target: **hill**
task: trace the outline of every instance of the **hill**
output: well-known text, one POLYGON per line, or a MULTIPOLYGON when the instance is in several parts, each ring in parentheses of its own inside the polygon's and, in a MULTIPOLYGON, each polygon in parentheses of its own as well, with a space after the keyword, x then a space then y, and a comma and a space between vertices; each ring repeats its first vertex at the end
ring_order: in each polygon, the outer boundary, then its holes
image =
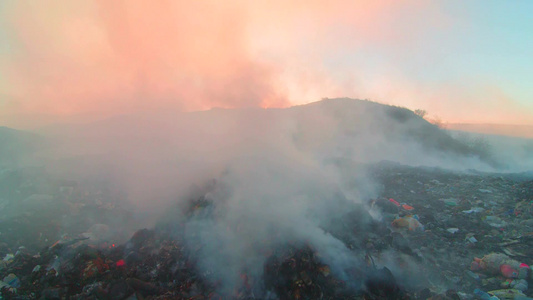
POLYGON ((324 100, 313 103, 284 109, 215 109, 190 113, 170 112, 161 114, 123 115, 88 124, 60 126, 38 132, 43 136, 52 139, 57 157, 108 156, 107 161, 121 161, 129 166, 133 162, 155 164, 152 160, 173 162, 186 168, 202 169, 225 165, 240 157, 275 155, 318 158, 322 161, 339 158, 368 163, 386 160, 412 165, 419 165, 466 169, 489 169, 502 166, 492 155, 488 148, 454 138, 445 130, 439 128, 416 115, 409 109, 376 103, 371 101, 341 98, 324 100))
POLYGON ((20 163, 31 154, 38 150, 43 141, 38 135, 28 132, 0 126, 0 165, 11 165, 20 163))
POLYGON ((418 116, 412 111, 406 108, 381 104, 369 101, 344 98, 338 99, 327 99, 310 104, 292 108, 297 112, 297 119, 306 127, 313 128, 313 115, 322 114, 335 120, 334 132, 329 133, 338 136, 338 144, 348 144, 350 148, 355 149, 360 148, 372 151, 369 160, 375 160, 372 158, 395 160, 402 162, 416 164, 416 158, 423 162, 425 157, 432 156, 436 158, 450 156, 477 158, 493 166, 499 166, 487 149, 456 139, 446 131, 418 116), (383 157, 379 157, 379 153, 383 153, 383 157))

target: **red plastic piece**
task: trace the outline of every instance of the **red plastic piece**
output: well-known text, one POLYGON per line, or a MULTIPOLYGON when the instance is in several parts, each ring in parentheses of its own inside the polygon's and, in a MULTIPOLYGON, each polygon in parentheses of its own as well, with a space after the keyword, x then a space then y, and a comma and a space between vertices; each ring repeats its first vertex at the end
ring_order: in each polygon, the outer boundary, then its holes
POLYGON ((116 266, 119 267, 125 266, 125 261, 122 259, 120 259, 120 260, 116 262, 116 266))
POLYGON ((509 265, 504 264, 500 266, 500 271, 504 277, 505 276, 507 278, 517 278, 518 276, 518 272, 515 270, 509 265))

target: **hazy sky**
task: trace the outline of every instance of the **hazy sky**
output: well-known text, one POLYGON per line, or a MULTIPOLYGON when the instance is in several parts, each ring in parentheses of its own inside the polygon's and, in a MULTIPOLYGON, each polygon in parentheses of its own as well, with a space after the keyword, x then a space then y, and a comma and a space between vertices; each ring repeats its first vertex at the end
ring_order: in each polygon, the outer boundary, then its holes
POLYGON ((282 107, 316 101, 324 97, 342 97, 365 98, 389 104, 426 109, 430 115, 448 122, 472 122, 522 124, 533 124, 533 0, 504 1, 397 1, 283 1, 279 0, 259 1, 108 1, 104 0, 8 1, 0 1, 0 124, 18 127, 38 126, 50 122, 80 120, 131 112, 208 109, 212 107, 282 107))

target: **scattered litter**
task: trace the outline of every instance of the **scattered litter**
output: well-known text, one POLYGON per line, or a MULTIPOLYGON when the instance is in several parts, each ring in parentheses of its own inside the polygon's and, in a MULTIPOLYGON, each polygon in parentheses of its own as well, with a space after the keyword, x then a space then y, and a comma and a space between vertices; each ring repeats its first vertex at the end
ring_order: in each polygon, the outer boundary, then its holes
POLYGON ((471 208, 472 209, 461 211, 464 213, 470 214, 475 213, 480 213, 484 211, 484 209, 480 207, 475 207, 471 208))
POLYGON ((471 264, 471 270, 476 271, 481 271, 487 274, 491 275, 500 274, 507 278, 518 278, 520 266, 523 268, 527 268, 523 264, 511 258, 504 254, 500 253, 491 253, 481 258, 474 258, 471 264))
POLYGON ((524 279, 518 279, 520 280, 515 280, 511 281, 510 286, 511 288, 519 290, 523 292, 527 291, 528 287, 528 282, 524 279))
POLYGON ((475 289, 473 293, 481 299, 484 300, 498 300, 501 299, 496 296, 490 294, 479 289, 475 289))
POLYGON ((402 204, 402 208, 408 211, 410 211, 414 209, 415 208, 406 204, 402 204))
MULTIPOLYGON (((162 222, 152 229, 116 233, 121 224, 133 218, 117 203, 105 202, 114 197, 101 191, 93 192, 83 191, 83 184, 69 185, 69 189, 45 187, 27 184, 28 190, 19 187, 22 201, 29 198, 39 209, 0 224, 0 279, 0 299, 313 299, 483 299, 490 300, 503 299, 532 300, 533 292, 529 287, 533 279, 530 267, 533 259, 533 181, 517 181, 501 176, 438 172, 421 168, 397 166, 372 171, 384 185, 380 196, 360 205, 371 210, 372 215, 363 209, 352 207, 338 217, 335 224, 321 223, 323 238, 334 243, 336 249, 346 249, 353 257, 332 254, 305 241, 272 246, 267 238, 258 244, 236 244, 251 251, 259 248, 261 266, 253 270, 245 263, 239 270, 231 261, 199 261, 198 255, 205 252, 203 237, 192 230, 189 221, 204 218, 219 218, 224 212, 218 209, 210 197, 200 196, 192 200, 183 215, 169 211, 169 223, 162 222), (51 193, 44 199, 48 205, 35 204, 35 193, 51 193), (235 288, 221 288, 226 282, 236 282, 235 288), (219 266, 227 266, 228 272, 221 277, 219 266), (57 202, 66 206, 53 206, 48 213, 45 209, 57 202), (29 228, 35 231, 23 235, 18 233, 29 228), (351 286, 353 282, 361 283, 365 288, 351 286), (109 220, 125 216, 114 224, 109 220)), ((239 224, 238 228, 221 228, 211 238, 218 234, 251 234, 239 224)), ((229 250, 221 245, 220 251, 223 255, 229 250)), ((297 225, 292 230, 304 230, 297 225)))
POLYGON ((465 271, 466 274, 473 279, 477 281, 478 280, 480 280, 480 276, 477 274, 469 270, 465 271))
POLYGON ((511 300, 515 299, 516 296, 525 296, 525 295, 522 291, 515 289, 499 289, 501 290, 497 290, 489 291, 488 293, 494 296, 498 297, 498 299, 505 300, 511 300))
POLYGON ((3 261, 8 262, 9 262, 13 260, 15 256, 11 253, 8 253, 8 255, 7 253, 3 259, 3 261))
POLYGON ((400 203, 395 200, 391 198, 388 200, 394 204, 399 207, 400 205, 400 203))
POLYGON ((466 241, 470 242, 470 243, 474 244, 478 242, 476 238, 473 236, 468 236, 470 237, 466 237, 466 241))
POLYGON ((504 227, 508 224, 506 222, 499 217, 495 216, 487 216, 485 219, 485 220, 490 226, 498 228, 504 227))
POLYGON ((459 201, 458 199, 452 198, 448 198, 446 199, 440 199, 446 204, 444 205, 451 206, 457 206, 459 201))
POLYGON ((398 231, 405 231, 405 230, 413 232, 416 231, 424 231, 424 226, 419 222, 418 217, 417 215, 410 215, 397 219, 392 222, 392 226, 393 230, 398 231))
POLYGON ((457 228, 447 228, 449 229, 445 229, 452 234, 454 234, 460 230, 457 228))
POLYGON ((39 265, 37 265, 33 268, 32 273, 34 273, 39 272, 41 270, 41 266, 39 265))
POLYGON ((14 288, 19 288, 20 286, 20 280, 15 274, 11 273, 10 274, 3 278, 3 282, 7 283, 10 286, 14 288))

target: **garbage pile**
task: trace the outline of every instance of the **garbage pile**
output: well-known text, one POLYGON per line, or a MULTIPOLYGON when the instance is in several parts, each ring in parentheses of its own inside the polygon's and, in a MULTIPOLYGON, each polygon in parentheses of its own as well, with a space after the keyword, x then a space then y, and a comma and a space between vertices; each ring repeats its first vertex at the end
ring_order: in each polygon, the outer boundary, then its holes
POLYGON ((446 286, 456 290, 462 299, 528 299, 533 296, 533 292, 530 287, 533 278, 530 266, 533 261, 533 180, 529 174, 502 174, 473 172, 469 173, 458 173, 429 168, 416 168, 390 164, 377 164, 372 171, 383 185, 383 195, 389 197, 389 202, 382 200, 380 205, 387 208, 381 210, 396 213, 391 207, 396 207, 400 213, 396 216, 386 213, 382 215, 392 217, 393 230, 416 231, 423 224, 423 236, 419 238, 408 238, 410 248, 419 253, 426 263, 437 271, 446 286), (408 207, 403 206, 400 199, 408 199, 408 207))
MULTIPOLYGON (((60 201, 65 212, 55 209, 56 215, 45 216, 33 228, 30 221, 39 218, 39 210, 33 210, 22 217, 10 218, 4 214, 0 227, 2 240, 0 250, 0 286, 2 299, 399 299, 533 299, 533 221, 533 179, 512 174, 458 173, 435 169, 409 167, 393 164, 378 164, 370 167, 369 172, 382 186, 379 197, 369 199, 363 204, 355 204, 331 224, 325 224, 323 230, 341 241, 351 252, 356 263, 345 267, 341 272, 327 263, 321 250, 304 241, 281 244, 266 244, 262 251, 262 273, 244 269, 229 272, 238 272, 238 282, 229 290, 210 269, 200 264, 198 255, 205 245, 194 243, 186 235, 185 222, 216 205, 202 197, 188 201, 186 219, 173 222, 163 221, 152 229, 139 229, 123 242, 110 232, 127 219, 128 212, 111 201, 94 202, 106 193, 87 193, 77 186, 57 190, 50 201, 60 201), (73 209, 79 212, 74 215, 82 221, 75 227, 48 223, 60 219, 67 224, 66 218, 72 218, 73 209), (115 212, 121 222, 106 224, 110 219, 96 217, 109 212, 115 212), (94 211, 86 214, 88 205, 94 211)), ((19 199, 28 199, 35 191, 20 191, 19 199)))
POLYGON ((43 168, 22 168, 18 169, 0 170, 0 254, 4 255, 21 247, 31 252, 38 252, 43 248, 63 238, 81 236, 89 237, 92 242, 124 242, 131 236, 132 232, 126 231, 134 221, 130 209, 123 200, 124 196, 104 185, 87 184, 85 186, 73 180, 66 180, 50 174, 43 168))

